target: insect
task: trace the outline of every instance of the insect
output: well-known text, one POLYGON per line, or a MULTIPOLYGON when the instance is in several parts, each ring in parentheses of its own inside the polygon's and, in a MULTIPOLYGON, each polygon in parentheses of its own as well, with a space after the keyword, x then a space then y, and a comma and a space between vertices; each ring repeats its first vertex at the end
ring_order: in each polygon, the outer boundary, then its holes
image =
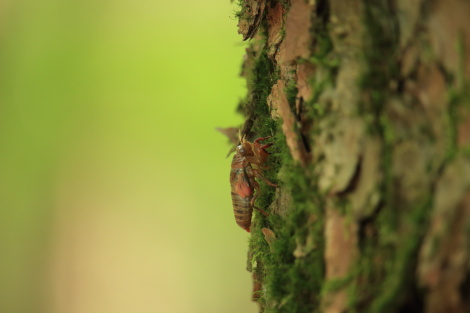
POLYGON ((252 143, 242 138, 240 143, 237 147, 232 161, 230 177, 232 201, 235 219, 237 224, 248 232, 250 232, 251 220, 253 208, 258 209, 263 215, 269 215, 264 211, 254 206, 256 198, 259 196, 259 185, 254 177, 264 180, 269 186, 278 187, 278 186, 268 181, 261 173, 262 168, 266 169, 265 164, 269 153, 265 150, 272 145, 272 143, 261 145, 261 141, 271 138, 271 136, 258 138, 252 143))

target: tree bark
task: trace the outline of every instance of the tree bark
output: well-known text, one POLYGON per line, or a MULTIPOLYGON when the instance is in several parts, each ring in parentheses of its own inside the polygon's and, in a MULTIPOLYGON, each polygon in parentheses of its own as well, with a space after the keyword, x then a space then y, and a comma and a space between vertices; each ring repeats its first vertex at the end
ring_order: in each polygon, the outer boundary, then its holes
POLYGON ((470 96, 469 92, 470 64, 470 2, 463 0, 293 0, 289 1, 240 0, 239 31, 249 42, 241 74, 247 79, 248 93, 238 109, 247 118, 241 132, 249 138, 274 135, 266 177, 281 186, 275 189, 262 182, 257 206, 269 212, 268 218, 255 211, 248 254, 248 268, 254 279, 253 299, 259 304, 260 312, 425 312, 429 313, 470 312, 470 96))

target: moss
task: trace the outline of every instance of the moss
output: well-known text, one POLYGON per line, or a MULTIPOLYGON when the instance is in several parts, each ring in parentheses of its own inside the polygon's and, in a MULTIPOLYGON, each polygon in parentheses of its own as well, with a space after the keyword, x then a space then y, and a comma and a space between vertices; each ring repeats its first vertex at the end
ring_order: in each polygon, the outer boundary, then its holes
MULTIPOLYGON (((311 176, 313 168, 306 169, 293 162, 279 123, 274 129, 271 121, 266 122, 269 126, 270 131, 275 131, 275 144, 271 149, 270 171, 266 173, 267 177, 274 180, 279 168, 283 168, 283 181, 279 182, 291 196, 291 202, 286 217, 272 214, 267 218, 257 213, 250 242, 250 249, 256 251, 257 265, 257 269, 262 278, 264 287, 258 302, 261 306, 263 312, 282 312, 289 313, 318 312, 320 305, 320 295, 325 273, 323 256, 324 250, 323 200, 319 194, 315 177, 311 176), (269 248, 260 229, 264 227, 268 228, 274 232, 277 238, 269 248), (309 250, 301 257, 295 257, 294 252, 298 245, 305 245, 307 241, 313 243, 309 250)), ((319 40, 320 48, 316 49, 314 58, 302 62, 313 62, 318 66, 324 67, 327 73, 325 81, 321 83, 321 88, 314 88, 316 95, 313 100, 304 105, 311 108, 325 87, 334 83, 335 72, 338 62, 329 56, 332 46, 324 25, 321 34, 314 37, 319 40)), ((261 52, 260 57, 254 67, 252 81, 260 100, 258 103, 262 110, 267 110, 267 105, 265 101, 278 77, 276 70, 270 67, 271 63, 265 52, 261 52)), ((261 207, 268 207, 274 199, 275 191, 272 187, 261 184, 261 195, 256 203, 261 207)), ((290 106, 294 109, 297 93, 296 80, 287 81, 285 92, 290 106)), ((258 111, 260 115, 269 117, 269 111, 258 111)), ((309 114, 316 114, 309 112, 316 111, 308 109, 309 114)), ((260 126, 261 118, 256 127, 260 126)), ((327 1, 321 1, 324 5, 327 1)), ((326 23, 326 17, 322 23, 326 23)), ((317 29, 322 27, 317 25, 317 29)))
POLYGON ((359 83, 360 86, 368 95, 369 100, 361 102, 359 108, 359 114, 366 115, 372 114, 373 119, 369 125, 369 130, 376 134, 383 135, 380 121, 389 91, 389 87, 390 81, 398 81, 399 73, 399 68, 396 63, 395 56, 398 45, 398 38, 396 37, 398 25, 397 21, 392 18, 393 15, 387 14, 390 9, 389 1, 380 1, 366 5, 364 13, 367 30, 370 35, 367 42, 363 57, 366 65, 366 70, 359 83))
POLYGON ((312 25, 311 30, 313 38, 316 40, 315 45, 313 51, 313 58, 322 59, 328 57, 333 49, 333 44, 329 35, 328 31, 328 27, 330 15, 329 1, 325 0, 316 1, 316 11, 314 15, 313 13, 311 19, 312 25))
POLYGON ((290 107, 291 107, 292 111, 295 112, 295 107, 298 90, 295 80, 291 80, 287 82, 287 83, 284 91, 290 107))
MULTIPOLYGON (((386 207, 390 205, 394 202, 392 189, 394 185, 393 178, 392 169, 392 165, 393 149, 395 142, 395 136, 392 123, 388 117, 384 114, 380 116, 378 128, 379 128, 383 143, 383 147, 381 155, 382 163, 381 170, 383 174, 383 180, 381 186, 381 193, 386 207)), ((397 229, 397 223, 396 214, 393 214, 393 210, 386 210, 386 215, 388 215, 384 217, 385 222, 384 225, 390 225, 392 229, 397 229)))
POLYGON ((456 50, 458 54, 459 62, 459 67, 458 65, 456 76, 457 74, 457 84, 462 87, 469 83, 468 82, 468 81, 465 77, 465 71, 466 65, 465 67, 466 61, 469 61, 464 57, 466 56, 465 45, 465 36, 462 32, 458 34, 458 39, 456 45, 456 50))
POLYGON ((244 130, 248 135, 253 134, 257 136, 266 136, 271 135, 275 132, 276 124, 270 117, 269 108, 267 102, 267 98, 271 91, 272 87, 277 80, 278 74, 273 63, 269 58, 265 50, 262 50, 255 58, 253 68, 249 74, 247 79, 248 95, 246 100, 239 104, 238 111, 246 117, 250 125, 249 128, 244 130))
POLYGON ((242 8, 244 1, 245 0, 235 0, 237 1, 232 1, 232 3, 235 2, 236 6, 233 13, 235 18, 238 19, 240 19, 242 15, 242 8))
POLYGON ((457 111, 458 113, 459 99, 459 95, 454 89, 450 89, 448 98, 449 98, 448 114, 446 115, 447 123, 447 139, 448 145, 445 160, 448 161, 452 159, 456 155, 458 147, 457 146, 457 132, 458 132, 457 128, 459 123, 458 121, 459 117, 457 111))
POLYGON ((457 153, 460 148, 466 155, 470 155, 470 145, 459 147, 457 142, 458 132, 458 128, 461 123, 465 123, 470 111, 470 81, 468 77, 465 77, 465 63, 469 61, 465 59, 466 54, 464 40, 461 33, 456 44, 456 48, 459 58, 459 67, 457 68, 456 79, 454 80, 447 80, 447 84, 451 86, 448 89, 448 101, 449 103, 447 119, 448 131, 448 141, 449 143, 446 160, 452 159, 457 153))
MULTIPOLYGON (((351 284, 348 289, 348 304, 351 310, 357 310, 357 312, 364 312, 369 302, 373 299, 376 292, 377 286, 380 283, 383 276, 381 271, 378 271, 376 266, 373 265, 378 259, 374 260, 375 250, 377 246, 377 238, 372 237, 360 242, 360 253, 361 257, 356 264, 356 268, 352 272, 355 283, 351 284)), ((388 257, 384 255, 383 257, 385 261, 388 257)))
POLYGON ((317 2, 316 13, 312 15, 312 25, 311 32, 316 41, 311 57, 307 60, 302 60, 299 62, 310 62, 315 68, 316 74, 310 83, 312 88, 313 93, 311 98, 305 106, 312 108, 309 112, 310 116, 308 117, 315 121, 319 120, 326 116, 329 112, 329 103, 320 103, 320 99, 326 89, 335 87, 336 79, 340 63, 339 58, 335 55, 334 50, 333 43, 329 34, 327 26, 329 19, 329 6, 328 1, 323 0, 317 2))
POLYGON ((327 281, 323 286, 322 293, 323 294, 331 292, 338 291, 349 285, 352 280, 353 280, 353 276, 351 275, 347 275, 349 276, 340 279, 336 279, 327 281))
MULTIPOLYGON (((273 147, 270 173, 276 173, 281 165, 287 168, 283 183, 291 189, 293 201, 288 216, 284 218, 278 215, 272 214, 268 217, 255 213, 256 217, 253 223, 250 250, 255 252, 252 257, 252 263, 255 263, 254 269, 262 279, 264 287, 258 302, 265 312, 312 312, 318 307, 320 290, 324 275, 323 252, 323 226, 321 220, 313 225, 308 224, 308 216, 311 214, 322 215, 321 209, 311 192, 313 184, 311 180, 305 176, 305 170, 294 164, 285 142, 285 138, 278 125, 278 134, 275 139, 276 143, 273 147), (295 258, 293 254, 298 242, 305 242, 307 236, 312 236, 315 243, 315 248, 303 258, 295 258), (261 231, 263 227, 271 229, 275 234, 277 239, 269 247, 261 231)), ((274 193, 269 192, 269 186, 265 186, 267 190, 263 189, 256 205, 262 207, 270 204, 274 198, 274 193)))
POLYGON ((266 306, 265 312, 312 312, 318 305, 320 290, 324 275, 323 254, 323 226, 321 222, 317 222, 312 226, 307 223, 309 214, 322 214, 311 193, 312 182, 305 177, 303 169, 294 164, 288 152, 284 156, 284 163, 289 169, 285 182, 287 186, 291 186, 293 201, 289 215, 284 219, 276 215, 272 215, 259 221, 251 242, 253 249, 264 251, 259 257, 264 267, 264 276, 265 292, 259 301, 266 306), (295 258, 293 254, 298 241, 305 241, 306 236, 312 236, 315 243, 315 248, 303 258, 295 258), (266 227, 274 231, 277 238, 270 249, 266 249, 266 243, 262 243, 261 227, 266 227))
MULTIPOLYGON (((458 120, 454 122, 455 134, 457 138, 457 128, 460 123, 464 123, 466 121, 459 120, 465 117, 469 119, 470 113, 470 92, 467 90, 470 90, 468 82, 466 82, 464 86, 463 90, 456 94, 454 96, 451 101, 451 104, 454 100, 456 103, 454 109, 455 115, 458 120)), ((461 144, 458 148, 468 157, 470 157, 470 144, 467 142, 461 144)))
POLYGON ((415 209, 410 213, 406 222, 408 230, 400 235, 401 236, 399 249, 396 249, 393 262, 388 264, 387 274, 381 286, 380 292, 371 305, 368 312, 394 312, 400 305, 403 302, 402 295, 407 294, 403 290, 411 289, 414 282, 414 274, 420 245, 425 233, 427 223, 426 219, 432 206, 432 195, 430 192, 427 198, 420 204, 414 204, 415 209))
MULTIPOLYGON (((286 217, 271 213, 267 218, 255 210, 252 228, 252 234, 249 245, 250 253, 249 268, 257 274, 263 284, 258 300, 262 312, 311 313, 319 311, 321 289, 325 273, 323 256, 324 248, 323 201, 317 189, 316 177, 312 176, 313 168, 302 168, 292 160, 280 122, 272 122, 266 100, 273 86, 279 78, 279 71, 263 49, 253 49, 256 53, 253 60, 251 72, 247 74, 248 94, 247 99, 239 106, 239 110, 247 119, 245 132, 258 136, 275 135, 272 139, 274 145, 269 148, 271 155, 268 160, 269 170, 263 173, 271 181, 278 184, 292 196, 286 217), (312 247, 301 257, 295 258, 294 253, 298 245, 303 245, 307 242, 313 242, 312 247), (275 233, 276 239, 269 247, 261 230, 264 226, 275 233), (282 167, 284 175, 282 181, 277 181, 277 174, 282 167), (312 215, 317 219, 313 222, 312 215)), ((312 59, 304 60, 324 69, 327 74, 322 82, 318 83, 314 100, 304 105, 312 109, 325 87, 334 85, 335 73, 338 67, 338 60, 331 57, 332 46, 326 27, 328 19, 327 1, 320 1, 320 12, 322 17, 320 21, 315 20, 315 29, 322 32, 314 36, 318 42, 312 59)), ((276 190, 260 181, 260 195, 255 204, 264 210, 269 207, 275 198, 276 190)), ((288 81, 285 91, 290 105, 294 109, 297 92, 296 80, 288 81)), ((321 114, 316 114, 321 110, 308 109, 319 117, 327 111, 323 106, 321 114)))

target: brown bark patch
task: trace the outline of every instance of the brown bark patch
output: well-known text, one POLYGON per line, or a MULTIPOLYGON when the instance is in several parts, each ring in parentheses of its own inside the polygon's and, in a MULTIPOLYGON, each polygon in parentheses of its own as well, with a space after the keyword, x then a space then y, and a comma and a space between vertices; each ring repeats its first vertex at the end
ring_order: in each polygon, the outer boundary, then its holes
POLYGON ((286 137, 286 142, 289 149, 294 160, 299 162, 305 166, 307 159, 306 153, 300 144, 299 137, 296 131, 295 132, 296 121, 295 117, 289 106, 287 98, 284 91, 285 87, 285 84, 283 80, 279 80, 273 87, 270 95, 268 96, 267 101, 272 111, 272 115, 274 119, 281 117, 283 121, 282 129, 286 137))
MULTIPOLYGON (((358 256, 357 245, 358 240, 357 235, 357 224, 352 222, 348 222, 344 216, 342 216, 340 212, 329 205, 326 210, 325 239, 326 239, 325 252, 326 281, 341 279, 345 279, 349 274, 352 267, 358 256)), ((347 294, 345 288, 339 290, 328 292, 322 299, 323 312, 328 313, 338 313, 345 312, 347 307, 347 294)))
MULTIPOLYGON (((424 107, 426 111, 432 113, 440 115, 443 113, 443 107, 445 107, 446 99, 446 84, 443 75, 439 70, 435 64, 428 66, 423 66, 419 67, 418 71, 417 84, 417 96, 421 103, 424 107)), ((437 117, 435 116, 431 116, 430 119, 437 117)))
POLYGON ((262 289, 263 287, 261 279, 260 280, 259 276, 256 271, 253 271, 252 276, 252 281, 253 285, 252 290, 252 301, 254 301, 256 302, 261 296, 262 289))
POLYGON ((423 52, 415 45, 412 45, 403 50, 403 52, 401 58, 401 67, 400 71, 402 76, 405 77, 409 76, 415 69, 417 65, 419 56, 419 54, 423 52))
POLYGON ((326 276, 327 279, 334 279, 343 278, 347 276, 355 259, 357 258, 357 224, 348 220, 337 210, 330 205, 327 207, 326 214, 325 237, 326 241, 325 252, 326 276))
POLYGON ((279 1, 271 8, 269 8, 267 15, 268 30, 267 43, 267 47, 268 55, 272 57, 272 56, 276 54, 279 45, 283 39, 283 35, 281 31, 284 23, 283 17, 284 15, 284 10, 282 5, 279 1))
POLYGON ((266 228, 262 228, 262 232, 266 241, 270 247, 271 249, 272 244, 276 239, 275 233, 270 229, 266 228))
POLYGON ((311 81, 315 73, 315 69, 313 65, 309 63, 305 62, 297 65, 297 83, 298 93, 296 105, 297 114, 299 114, 300 108, 300 99, 305 102, 309 101, 312 96, 312 92, 311 81))
POLYGON ((294 61, 298 58, 308 58, 310 55, 310 50, 312 43, 312 38, 310 32, 311 22, 312 6, 307 3, 303 0, 292 0, 291 7, 288 14, 286 22, 286 36, 284 40, 285 44, 284 51, 281 61, 283 63, 290 63, 294 61))

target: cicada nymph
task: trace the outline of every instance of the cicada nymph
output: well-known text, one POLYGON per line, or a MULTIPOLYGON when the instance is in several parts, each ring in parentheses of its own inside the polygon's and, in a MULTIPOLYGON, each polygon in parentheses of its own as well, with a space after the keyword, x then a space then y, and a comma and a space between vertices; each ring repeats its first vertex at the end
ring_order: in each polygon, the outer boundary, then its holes
POLYGON ((268 214, 254 205, 256 199, 259 195, 259 185, 255 178, 263 179, 269 186, 278 187, 278 186, 270 182, 262 175, 261 170, 263 168, 269 154, 266 149, 273 145, 271 143, 262 145, 260 142, 272 137, 266 137, 258 138, 252 143, 242 138, 240 143, 237 147, 232 161, 230 177, 231 189, 231 194, 235 219, 237 224, 248 232, 250 232, 251 220, 253 208, 258 210, 265 215, 268 214))

